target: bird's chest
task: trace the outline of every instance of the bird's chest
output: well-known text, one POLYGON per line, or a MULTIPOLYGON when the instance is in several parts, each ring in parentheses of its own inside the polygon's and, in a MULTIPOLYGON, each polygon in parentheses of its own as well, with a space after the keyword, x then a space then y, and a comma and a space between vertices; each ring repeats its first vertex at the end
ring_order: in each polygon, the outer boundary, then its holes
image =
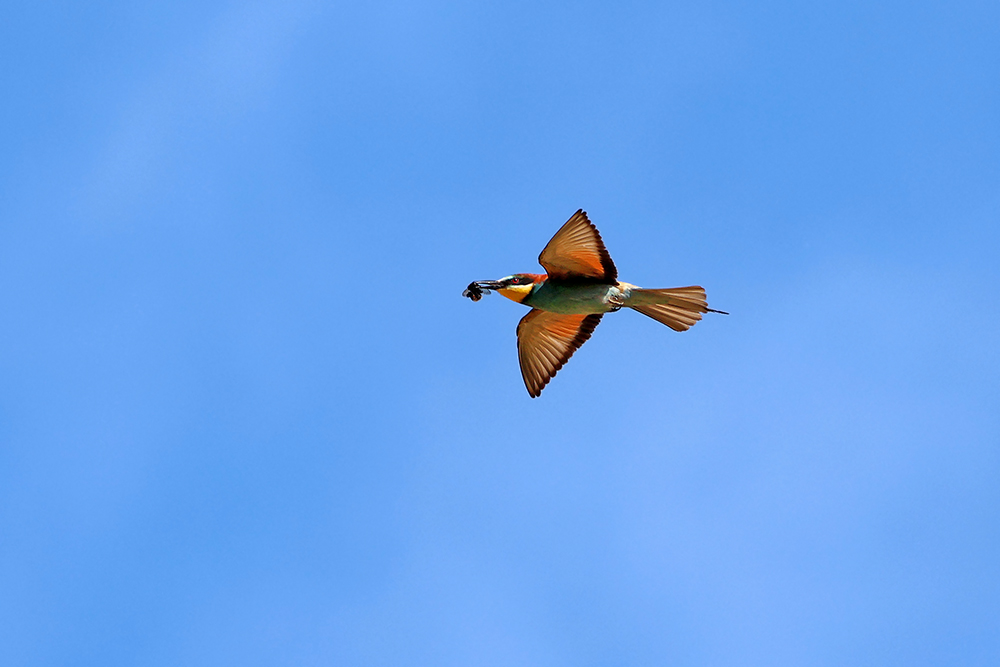
POLYGON ((617 309, 621 304, 622 293, 616 286, 603 284, 577 285, 560 285, 546 282, 533 292, 522 303, 545 311, 567 314, 583 314, 602 313, 617 309))

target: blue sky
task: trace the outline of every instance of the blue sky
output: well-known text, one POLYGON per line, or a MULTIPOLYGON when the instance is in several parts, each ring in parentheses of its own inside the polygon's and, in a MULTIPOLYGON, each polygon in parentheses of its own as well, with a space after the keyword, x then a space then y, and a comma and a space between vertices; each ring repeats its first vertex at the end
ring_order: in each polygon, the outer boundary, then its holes
POLYGON ((1000 10, 993 2, 641 3, 292 2, 15 3, 0 22, 2 109, 0 163, 0 663, 7 665, 997 665, 1000 655, 1000 10), (704 284, 712 306, 727 310, 680 335, 632 311, 610 315, 537 401, 528 398, 518 372, 513 330, 524 309, 495 295, 475 304, 459 296, 468 281, 538 270, 535 257, 560 224, 582 206, 600 229, 624 280, 650 287, 704 284))

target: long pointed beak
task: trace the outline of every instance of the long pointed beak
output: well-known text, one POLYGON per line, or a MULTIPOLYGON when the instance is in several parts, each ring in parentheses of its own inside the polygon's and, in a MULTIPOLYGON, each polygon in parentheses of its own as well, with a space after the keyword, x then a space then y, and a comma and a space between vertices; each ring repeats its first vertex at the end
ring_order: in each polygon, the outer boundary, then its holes
POLYGON ((476 281, 473 283, 481 289, 486 290, 491 290, 503 288, 504 284, 502 281, 490 280, 484 280, 482 281, 476 281))

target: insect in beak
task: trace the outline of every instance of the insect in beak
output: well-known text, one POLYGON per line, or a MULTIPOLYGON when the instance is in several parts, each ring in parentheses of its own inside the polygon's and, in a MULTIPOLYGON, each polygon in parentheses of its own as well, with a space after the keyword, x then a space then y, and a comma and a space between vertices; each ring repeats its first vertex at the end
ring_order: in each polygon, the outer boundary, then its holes
POLYGON ((482 281, 475 281, 469 284, 467 288, 463 292, 463 297, 469 298, 475 302, 480 300, 484 294, 489 294, 494 289, 499 289, 505 285, 500 281, 491 281, 486 280, 482 281))

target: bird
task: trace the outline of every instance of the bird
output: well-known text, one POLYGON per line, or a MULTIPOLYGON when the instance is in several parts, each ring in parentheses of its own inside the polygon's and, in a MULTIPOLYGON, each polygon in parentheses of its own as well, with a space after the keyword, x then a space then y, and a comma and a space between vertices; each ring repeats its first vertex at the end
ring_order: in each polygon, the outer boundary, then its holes
POLYGON ((637 311, 677 331, 685 331, 702 319, 702 314, 709 312, 729 315, 724 311, 708 308, 705 290, 700 285, 662 289, 646 289, 618 280, 618 273, 598 230, 581 208, 558 230, 541 252, 537 262, 546 270, 545 274, 519 273, 495 280, 473 281, 462 294, 477 302, 485 292, 496 291, 510 300, 532 308, 518 323, 516 332, 519 363, 523 380, 530 397, 537 398, 548 383, 573 355, 591 336, 605 314, 626 307, 637 311))

